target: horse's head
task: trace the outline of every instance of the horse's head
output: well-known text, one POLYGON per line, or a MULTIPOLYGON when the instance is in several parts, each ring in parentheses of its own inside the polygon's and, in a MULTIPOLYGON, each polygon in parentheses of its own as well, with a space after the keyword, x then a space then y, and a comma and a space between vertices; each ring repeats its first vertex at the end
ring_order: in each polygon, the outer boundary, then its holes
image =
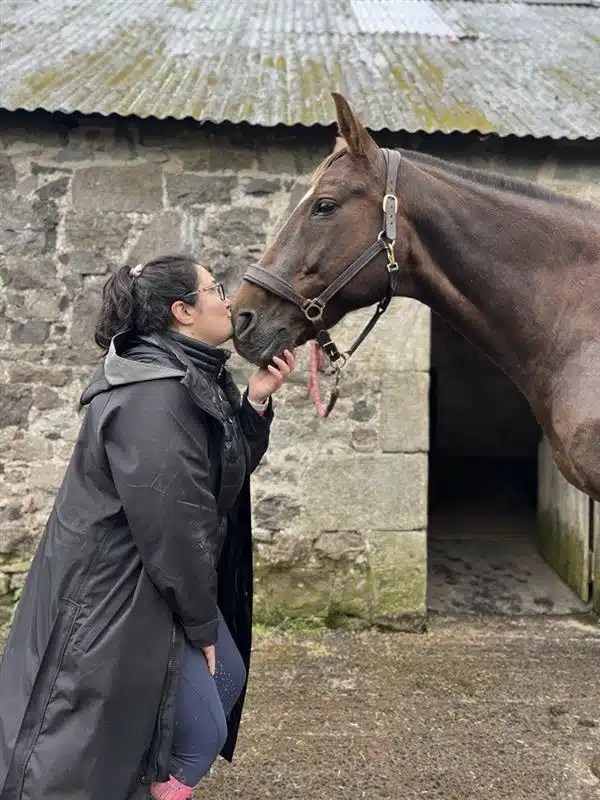
MULTIPOLYGON (((304 298, 317 298, 353 262, 377 240, 382 228, 383 212, 382 203, 385 192, 386 166, 381 150, 353 113, 345 99, 340 94, 333 94, 341 136, 333 152, 316 170, 311 186, 261 259, 261 264, 304 298)), ((315 326, 296 304, 263 287, 244 281, 232 301, 235 346, 242 356, 262 366, 284 350, 301 344, 315 337, 315 326)), ((326 303, 320 327, 332 327, 348 312, 375 303, 387 293, 386 253, 382 251, 326 303)), ((406 282, 407 232, 399 215, 395 253, 402 279, 406 282)))

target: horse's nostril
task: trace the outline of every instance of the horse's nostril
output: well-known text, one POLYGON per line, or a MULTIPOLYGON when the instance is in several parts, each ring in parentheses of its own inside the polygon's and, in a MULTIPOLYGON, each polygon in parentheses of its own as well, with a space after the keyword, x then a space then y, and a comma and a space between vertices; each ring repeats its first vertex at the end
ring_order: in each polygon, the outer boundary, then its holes
POLYGON ((254 311, 241 311, 236 314, 234 325, 235 334, 238 339, 242 339, 250 334, 256 324, 256 315, 254 311))

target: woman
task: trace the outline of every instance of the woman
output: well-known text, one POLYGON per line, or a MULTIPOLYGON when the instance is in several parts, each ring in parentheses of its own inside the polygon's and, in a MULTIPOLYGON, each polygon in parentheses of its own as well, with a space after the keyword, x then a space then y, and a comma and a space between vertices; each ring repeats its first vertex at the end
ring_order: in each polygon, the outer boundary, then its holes
POLYGON ((225 367, 229 352, 217 348, 232 336, 230 309, 221 285, 215 283, 207 269, 184 257, 172 256, 118 271, 106 284, 95 339, 107 354, 81 399, 87 411, 68 469, 26 580, 0 668, 0 799, 5 800, 124 800, 151 797, 161 800, 186 800, 219 753, 231 761, 243 704, 250 651, 252 579, 249 476, 266 450, 272 414, 270 396, 295 367, 292 353, 253 375, 242 399, 225 367))

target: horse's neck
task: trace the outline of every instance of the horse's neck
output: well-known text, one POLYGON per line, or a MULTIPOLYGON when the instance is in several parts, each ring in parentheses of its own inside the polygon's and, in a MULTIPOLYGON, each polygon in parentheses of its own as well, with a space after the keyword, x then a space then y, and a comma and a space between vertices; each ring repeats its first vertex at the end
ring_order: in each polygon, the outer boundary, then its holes
POLYGON ((524 182, 500 178, 488 182, 476 172, 449 165, 424 157, 413 163, 405 160, 399 192, 408 206, 407 213, 416 234, 412 249, 417 296, 465 336, 488 353, 526 393, 531 394, 529 382, 540 381, 539 364, 547 368, 551 348, 554 360, 559 357, 556 341, 549 342, 556 310, 549 301, 564 279, 561 268, 567 269, 581 245, 569 219, 588 212, 583 205, 571 210, 567 201, 524 182))

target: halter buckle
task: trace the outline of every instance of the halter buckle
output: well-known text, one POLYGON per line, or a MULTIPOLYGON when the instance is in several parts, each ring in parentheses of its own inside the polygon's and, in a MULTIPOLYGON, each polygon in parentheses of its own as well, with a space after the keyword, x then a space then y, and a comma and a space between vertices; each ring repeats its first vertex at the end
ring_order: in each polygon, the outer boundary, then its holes
POLYGON ((322 320, 323 314, 325 309, 325 305, 317 299, 308 299, 302 306, 302 311, 308 320, 314 323, 322 320))
POLYGON ((387 205, 390 200, 393 202, 393 213, 396 214, 398 210, 398 197, 394 194, 386 193, 383 198, 382 206, 384 213, 388 213, 387 205))

